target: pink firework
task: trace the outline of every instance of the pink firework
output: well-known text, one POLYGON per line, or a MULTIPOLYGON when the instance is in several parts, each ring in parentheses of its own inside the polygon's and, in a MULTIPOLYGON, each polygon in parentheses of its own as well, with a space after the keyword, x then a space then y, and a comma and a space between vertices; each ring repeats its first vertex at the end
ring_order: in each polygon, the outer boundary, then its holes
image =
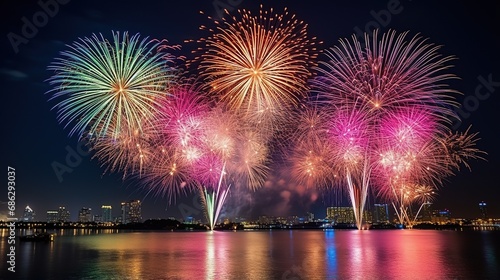
POLYGON ((344 172, 340 174, 344 179, 355 211, 356 221, 359 229, 362 222, 361 217, 369 183, 375 186, 378 194, 393 203, 401 221, 409 221, 407 213, 409 199, 405 199, 405 193, 414 193, 417 186, 437 186, 461 164, 467 159, 476 155, 474 135, 450 135, 450 119, 453 115, 452 107, 456 105, 453 94, 457 92, 446 86, 446 81, 456 76, 446 72, 453 57, 443 57, 438 53, 439 47, 418 36, 406 40, 407 32, 398 35, 393 31, 378 37, 378 30, 370 35, 366 34, 362 43, 353 35, 353 41, 341 40, 340 45, 327 52, 327 60, 319 63, 319 75, 314 81, 314 90, 317 95, 317 106, 332 112, 330 121, 331 125, 328 140, 334 147, 334 156, 336 164, 344 172))
POLYGON ((337 162, 349 169, 353 170, 361 166, 364 158, 369 150, 370 139, 371 135, 367 111, 354 108, 343 107, 336 110, 331 118, 328 139, 335 148, 333 156, 337 162))
POLYGON ((391 114, 388 114, 383 117, 380 123, 379 132, 379 143, 382 143, 382 146, 388 146, 394 149, 409 150, 423 144, 436 134, 441 132, 436 119, 431 113, 423 108, 417 107, 410 107, 397 110, 391 114))
POLYGON ((193 173, 193 177, 199 182, 201 186, 211 189, 215 187, 218 183, 221 177, 225 175, 225 171, 223 169, 224 164, 223 160, 220 155, 210 151, 206 151, 193 165, 192 169, 193 173))
POLYGON ((337 46, 326 52, 328 61, 320 62, 321 67, 317 70, 322 74, 315 82, 317 90, 326 101, 331 104, 342 104, 349 103, 355 107, 367 107, 374 114, 391 113, 400 108, 423 107, 442 120, 450 121, 446 118, 453 116, 452 106, 456 105, 452 94, 457 93, 444 83, 455 76, 446 72, 451 66, 448 64, 454 57, 444 57, 438 53, 439 47, 416 35, 407 41, 407 32, 396 35, 395 30, 384 34, 379 38, 377 29, 372 34, 365 34, 364 42, 360 42, 354 35, 352 42, 345 40, 340 40, 340 46, 337 46))
POLYGON ((200 90, 198 84, 192 81, 186 81, 173 86, 171 90, 173 96, 163 99, 155 118, 156 129, 160 132, 161 138, 166 143, 185 149, 185 156, 189 158, 196 156, 198 152, 196 150, 204 131, 203 124, 205 117, 209 110, 208 102, 203 94, 200 90))

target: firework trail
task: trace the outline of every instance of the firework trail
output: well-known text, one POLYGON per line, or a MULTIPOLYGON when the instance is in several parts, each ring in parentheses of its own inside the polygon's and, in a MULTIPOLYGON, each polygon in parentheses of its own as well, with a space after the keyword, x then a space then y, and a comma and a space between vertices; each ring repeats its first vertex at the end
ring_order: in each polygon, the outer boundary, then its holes
POLYGON ((48 92, 52 99, 60 99, 56 106, 59 122, 73 125, 69 134, 82 136, 86 133, 90 133, 95 137, 110 136, 116 139, 120 133, 125 132, 133 134, 137 130, 142 131, 141 125, 144 119, 148 120, 153 117, 157 100, 166 95, 165 88, 174 75, 173 70, 169 65, 173 60, 172 56, 162 50, 166 48, 164 42, 145 39, 140 39, 139 33, 130 37, 127 32, 122 33, 113 32, 113 41, 108 41, 102 36, 94 35, 90 38, 83 38, 67 46, 69 50, 61 52, 61 58, 57 58, 48 68, 56 73, 47 81, 55 87, 48 92))

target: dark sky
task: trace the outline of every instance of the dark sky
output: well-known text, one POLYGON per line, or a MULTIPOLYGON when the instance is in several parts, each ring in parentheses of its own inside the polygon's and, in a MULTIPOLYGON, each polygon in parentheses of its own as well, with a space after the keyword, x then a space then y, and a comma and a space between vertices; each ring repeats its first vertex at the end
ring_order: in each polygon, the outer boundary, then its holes
MULTIPOLYGON (((191 196, 178 198, 176 204, 168 205, 166 198, 147 196, 138 181, 123 180, 119 174, 104 174, 98 162, 87 155, 73 162, 72 173, 64 173, 60 182, 52 167, 54 161, 65 165, 69 149, 77 150, 77 139, 68 137, 69 130, 57 123, 55 111, 50 111, 53 105, 44 93, 50 88, 45 81, 51 73, 45 69, 64 47, 79 38, 101 33, 110 39, 112 31, 126 31, 160 39, 166 39, 172 44, 182 44, 185 39, 197 39, 208 34, 197 29, 200 24, 211 24, 199 10, 216 17, 219 7, 232 4, 240 8, 258 12, 260 2, 247 0, 165 1, 117 1, 71 0, 58 5, 58 9, 44 24, 42 16, 37 18, 40 26, 15 52, 8 36, 11 32, 22 36, 23 16, 33 23, 33 15, 41 15, 42 7, 34 1, 1 1, 1 43, 0 78, 2 82, 2 147, 1 166, 6 170, 8 165, 16 168, 16 201, 19 215, 28 203, 38 214, 40 219, 45 220, 45 211, 63 205, 70 209, 74 220, 80 207, 99 209, 102 204, 111 204, 115 215, 119 215, 119 202, 130 199, 143 199, 143 218, 161 218, 191 214, 201 217, 200 205, 191 196)), ((457 56, 452 71, 461 78, 450 85, 465 95, 458 97, 459 103, 468 102, 465 110, 468 114, 457 130, 464 130, 472 123, 472 131, 480 131, 479 148, 487 152, 487 161, 471 161, 472 173, 465 168, 446 182, 439 192, 434 208, 449 208, 454 217, 479 217, 478 203, 482 200, 487 202, 490 216, 500 217, 499 155, 498 110, 500 86, 500 53, 499 8, 490 2, 467 4, 456 1, 334 1, 264 1, 264 7, 281 11, 285 6, 308 24, 308 33, 323 41, 325 48, 334 46, 340 38, 350 37, 356 28, 364 30, 376 23, 383 30, 410 31, 411 36, 418 33, 443 47, 440 53, 457 56), (493 81, 493 86, 482 88, 481 100, 475 96, 475 90, 481 83, 481 78, 493 81)), ((271 177, 268 186, 254 192, 238 190, 229 198, 227 209, 241 210, 238 215, 303 215, 308 209, 320 217, 325 217, 325 208, 335 201, 346 204, 346 199, 332 198, 332 193, 325 196, 313 190, 296 189, 276 175, 271 177)), ((183 47, 179 54, 189 56, 192 45, 183 47)), ((7 189, 0 198, 5 204, 7 189)), ((4 214, 7 206, 3 204, 0 214, 4 214)))

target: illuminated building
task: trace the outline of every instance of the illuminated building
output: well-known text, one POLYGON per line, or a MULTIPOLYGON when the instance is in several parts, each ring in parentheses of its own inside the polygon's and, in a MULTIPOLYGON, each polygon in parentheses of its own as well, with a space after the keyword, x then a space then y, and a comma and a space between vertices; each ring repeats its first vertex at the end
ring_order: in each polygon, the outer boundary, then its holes
POLYGON ((418 220, 422 222, 431 222, 432 220, 432 205, 431 203, 427 203, 422 206, 421 215, 419 215, 418 220))
POLYGON ((69 210, 67 210, 64 206, 60 206, 58 210, 58 221, 61 222, 69 222, 70 220, 70 214, 69 210))
POLYGON ((482 219, 486 219, 488 218, 487 211, 487 204, 483 201, 479 203, 479 205, 481 216, 482 219))
POLYGON ((389 223, 389 218, 388 205, 386 204, 374 204, 373 217, 373 223, 378 224, 382 224, 389 223))
POLYGON ((449 210, 445 209, 446 210, 433 210, 432 213, 431 221, 434 223, 443 224, 450 222, 451 216, 451 214, 449 210))
POLYGON ((333 221, 333 222, 338 224, 339 223, 354 224, 355 220, 354 211, 352 207, 328 207, 327 210, 327 216, 328 220, 333 221))
POLYGON ((56 210, 47 210, 46 215, 46 219, 47 223, 54 223, 58 222, 59 218, 59 212, 56 210))
POLYGON ((91 222, 92 220, 91 208, 84 207, 83 206, 79 212, 78 217, 78 222, 91 222))
POLYGON ((23 221, 27 222, 31 222, 34 221, 35 216, 35 212, 28 206, 27 205, 23 213, 22 220, 23 221))
POLYGON ((299 217, 297 216, 288 216, 287 221, 286 219, 286 224, 291 225, 295 225, 299 224, 299 217))
POLYGON ((126 224, 131 223, 138 223, 142 222, 141 209, 141 204, 140 200, 129 200, 131 201, 123 202, 121 203, 122 223, 126 224))
POLYGON ((113 221, 112 214, 112 207, 107 205, 102 205, 101 210, 102 223, 103 222, 111 222, 113 221))
POLYGON ((373 214, 372 212, 365 209, 363 213, 363 223, 372 223, 373 221, 373 214))

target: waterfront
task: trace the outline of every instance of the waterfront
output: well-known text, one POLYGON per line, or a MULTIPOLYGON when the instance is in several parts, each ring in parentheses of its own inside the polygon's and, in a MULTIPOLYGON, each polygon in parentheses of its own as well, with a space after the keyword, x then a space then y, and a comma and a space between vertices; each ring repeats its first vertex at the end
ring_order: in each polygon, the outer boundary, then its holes
MULTIPOLYGON (((325 231, 311 230, 183 232, 119 232, 115 230, 85 231, 79 230, 59 231, 54 243, 16 243, 16 272, 12 273, 3 268, 1 279, 424 279, 498 279, 500 275, 500 231, 447 231, 425 230, 371 230, 367 231, 347 230, 325 231)), ((1 252, 7 252, 6 229, 2 229, 1 252)), ((6 253, 2 253, 0 260, 6 263, 6 253)))

